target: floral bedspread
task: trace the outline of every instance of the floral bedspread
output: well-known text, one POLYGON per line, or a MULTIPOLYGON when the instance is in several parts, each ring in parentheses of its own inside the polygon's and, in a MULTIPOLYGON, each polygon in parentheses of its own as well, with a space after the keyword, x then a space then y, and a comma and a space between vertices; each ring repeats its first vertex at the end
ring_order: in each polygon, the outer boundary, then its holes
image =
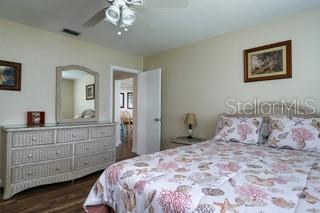
POLYGON ((113 164, 104 171, 93 187, 83 207, 105 204, 110 206, 119 213, 130 212, 142 213, 146 212, 151 213, 162 212, 169 213, 182 213, 186 212, 203 213, 217 212, 224 213, 283 213, 306 212, 315 213, 320 212, 320 155, 310 152, 281 149, 252 145, 211 141, 206 141, 195 145, 182 147, 142 156, 113 164))

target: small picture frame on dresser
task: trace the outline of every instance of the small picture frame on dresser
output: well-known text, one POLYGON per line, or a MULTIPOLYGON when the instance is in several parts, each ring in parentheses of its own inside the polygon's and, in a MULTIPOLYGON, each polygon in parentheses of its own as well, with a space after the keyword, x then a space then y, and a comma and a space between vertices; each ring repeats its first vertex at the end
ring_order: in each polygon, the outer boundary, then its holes
POLYGON ((44 126, 45 120, 45 112, 41 111, 31 111, 27 112, 27 125, 30 126, 44 126))

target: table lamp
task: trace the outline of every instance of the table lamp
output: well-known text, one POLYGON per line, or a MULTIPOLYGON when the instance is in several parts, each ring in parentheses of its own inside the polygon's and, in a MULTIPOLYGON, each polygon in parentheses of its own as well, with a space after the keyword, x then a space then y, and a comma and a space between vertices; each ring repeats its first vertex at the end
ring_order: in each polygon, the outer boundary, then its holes
POLYGON ((194 113, 187 113, 185 119, 184 123, 189 126, 188 133, 189 131, 189 136, 186 138, 191 139, 192 139, 192 125, 196 125, 197 121, 196 122, 196 117, 194 113))

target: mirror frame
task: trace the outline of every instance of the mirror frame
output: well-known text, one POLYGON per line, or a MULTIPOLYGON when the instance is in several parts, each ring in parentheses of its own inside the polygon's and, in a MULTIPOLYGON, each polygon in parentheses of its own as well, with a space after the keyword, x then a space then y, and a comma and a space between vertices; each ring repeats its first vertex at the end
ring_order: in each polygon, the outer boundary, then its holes
POLYGON ((98 94, 99 88, 99 78, 98 73, 86 67, 77 65, 68 65, 66 66, 60 66, 56 68, 56 122, 60 124, 67 123, 80 123, 93 122, 98 121, 99 103, 99 92, 98 94), (61 85, 62 79, 62 73, 63 71, 67 71, 70 70, 77 70, 85 72, 90 74, 94 76, 95 78, 95 108, 94 106, 95 113, 95 117, 93 118, 89 118, 69 119, 63 119, 62 116, 62 94, 61 96, 62 88, 61 90, 62 84, 61 85))

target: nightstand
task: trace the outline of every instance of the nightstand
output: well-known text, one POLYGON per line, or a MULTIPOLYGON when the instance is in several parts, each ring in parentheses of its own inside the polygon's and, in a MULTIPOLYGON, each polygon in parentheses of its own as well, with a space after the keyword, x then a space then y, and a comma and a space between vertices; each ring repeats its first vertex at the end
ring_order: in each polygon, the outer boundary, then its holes
POLYGON ((202 142, 206 140, 207 139, 193 137, 192 139, 188 139, 186 136, 182 136, 180 137, 174 137, 170 138, 170 148, 175 148, 183 146, 191 145, 193 144, 202 142))

